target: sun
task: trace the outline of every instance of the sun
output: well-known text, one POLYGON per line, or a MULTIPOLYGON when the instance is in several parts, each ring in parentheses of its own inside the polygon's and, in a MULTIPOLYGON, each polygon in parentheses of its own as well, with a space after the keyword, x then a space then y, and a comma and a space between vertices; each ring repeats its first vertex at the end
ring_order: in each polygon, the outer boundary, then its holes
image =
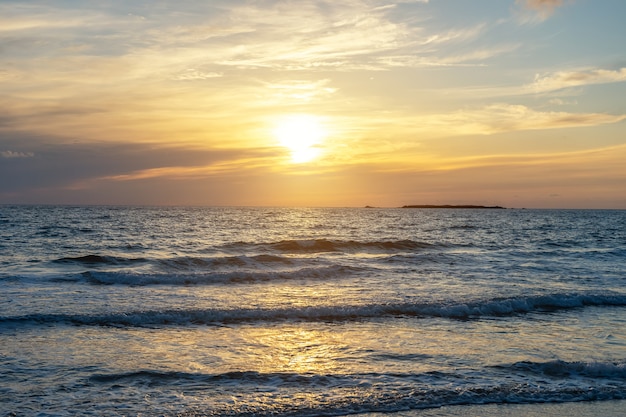
POLYGON ((311 115, 291 115, 283 118, 279 121, 273 133, 279 144, 289 150, 291 154, 291 160, 295 163, 302 163, 311 161, 319 156, 321 152, 319 145, 326 138, 328 134, 319 117, 311 115))

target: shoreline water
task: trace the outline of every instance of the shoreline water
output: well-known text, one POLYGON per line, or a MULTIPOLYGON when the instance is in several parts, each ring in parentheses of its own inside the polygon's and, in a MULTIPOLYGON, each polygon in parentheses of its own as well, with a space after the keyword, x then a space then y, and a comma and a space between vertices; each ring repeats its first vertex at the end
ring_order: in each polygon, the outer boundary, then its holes
POLYGON ((428 409, 403 411, 394 413, 372 413, 356 414, 360 417, 556 417, 567 416, 571 417, 622 416, 626 413, 626 400, 609 400, 607 401, 591 401, 556 403, 514 404, 459 405, 428 409))

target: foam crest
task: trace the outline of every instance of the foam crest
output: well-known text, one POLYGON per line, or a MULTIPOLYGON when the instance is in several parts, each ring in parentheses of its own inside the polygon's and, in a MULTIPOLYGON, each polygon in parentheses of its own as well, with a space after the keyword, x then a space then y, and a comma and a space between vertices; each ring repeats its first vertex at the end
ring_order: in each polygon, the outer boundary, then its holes
POLYGON ((502 316, 522 313, 548 311, 556 309, 577 308, 588 306, 626 306, 626 296, 614 295, 553 295, 555 296, 518 298, 471 304, 414 304, 410 303, 392 304, 377 304, 358 306, 342 305, 336 306, 290 307, 266 309, 255 308, 139 311, 100 315, 41 314, 7 317, 0 317, 0 323, 14 323, 29 322, 50 324, 61 323, 69 323, 77 325, 143 327, 169 325, 211 325, 234 324, 257 322, 276 322, 289 320, 302 321, 352 321, 383 317, 440 317, 454 319, 472 319, 488 316, 502 316))
POLYGON ((153 370, 140 370, 126 373, 95 374, 89 378, 89 383, 98 387, 109 385, 118 387, 129 386, 147 386, 159 388, 174 386, 178 389, 204 390, 207 395, 220 395, 226 390, 236 390, 240 393, 238 402, 217 402, 211 409, 211 414, 224 415, 296 415, 309 416, 342 415, 375 412, 390 412, 425 409, 446 406, 497 403, 529 404, 547 402, 551 403, 624 399, 626 394, 620 385, 598 381, 591 387, 586 383, 573 380, 566 383, 550 380, 496 383, 487 376, 473 377, 470 381, 448 372, 378 374, 374 373, 352 374, 304 374, 285 372, 236 371, 212 374, 177 372, 165 372, 153 370), (279 388, 283 393, 299 394, 295 395, 286 394, 284 398, 274 397, 271 405, 258 396, 258 392, 273 392, 279 388))
POLYGON ((579 308, 587 306, 626 306, 626 295, 610 294, 601 295, 591 294, 553 294, 549 295, 506 298, 460 304, 441 307, 427 308, 426 311, 433 315, 454 318, 478 318, 484 316, 504 316, 516 314, 579 308))
POLYGON ((576 377, 616 379, 626 379, 626 362, 607 363, 605 362, 569 362, 558 360, 546 362, 530 362, 528 361, 518 362, 509 366, 502 366, 502 368, 507 368, 516 371, 521 371, 534 374, 539 374, 557 378, 576 377))

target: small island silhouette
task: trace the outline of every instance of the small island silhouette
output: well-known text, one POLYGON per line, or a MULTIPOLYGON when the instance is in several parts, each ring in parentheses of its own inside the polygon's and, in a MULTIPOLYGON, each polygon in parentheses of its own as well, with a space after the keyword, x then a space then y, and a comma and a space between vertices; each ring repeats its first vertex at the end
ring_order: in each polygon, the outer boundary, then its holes
POLYGON ((495 206, 473 205, 405 205, 401 208, 434 208, 457 209, 505 209, 501 206, 495 206))

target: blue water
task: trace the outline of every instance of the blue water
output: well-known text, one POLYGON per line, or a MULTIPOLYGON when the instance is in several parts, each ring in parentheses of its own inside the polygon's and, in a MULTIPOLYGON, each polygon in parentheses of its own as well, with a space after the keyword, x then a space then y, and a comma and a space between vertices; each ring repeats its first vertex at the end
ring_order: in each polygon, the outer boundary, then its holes
POLYGON ((565 210, 197 208, 27 206, 0 206, 0 411, 6 415, 191 416, 220 415, 330 416, 427 410, 440 406, 613 400, 626 399, 626 211, 565 210))

